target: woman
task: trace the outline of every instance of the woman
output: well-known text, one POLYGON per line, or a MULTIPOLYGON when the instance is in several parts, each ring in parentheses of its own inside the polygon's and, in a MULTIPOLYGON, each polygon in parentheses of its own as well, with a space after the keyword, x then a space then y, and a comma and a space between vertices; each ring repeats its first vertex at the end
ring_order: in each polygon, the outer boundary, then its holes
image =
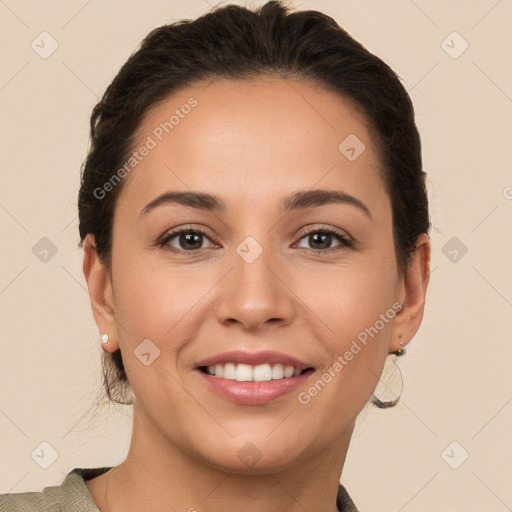
POLYGON ((370 400, 381 408, 397 404, 373 395, 387 359, 401 355, 421 324, 429 276, 430 250, 428 205, 419 138, 410 99, 393 70, 348 35, 333 19, 317 11, 291 12, 278 2, 269 2, 255 11, 228 4, 196 19, 154 29, 124 65, 91 114, 91 147, 84 166, 78 206, 85 275, 103 348, 106 392, 110 399, 134 404, 133 434, 127 459, 115 468, 74 469, 60 486, 47 488, 41 493, 4 494, 0 503, 7 510, 53 510, 60 506, 83 511, 231 510, 258 511, 357 511, 351 496, 339 482, 357 415, 370 400))

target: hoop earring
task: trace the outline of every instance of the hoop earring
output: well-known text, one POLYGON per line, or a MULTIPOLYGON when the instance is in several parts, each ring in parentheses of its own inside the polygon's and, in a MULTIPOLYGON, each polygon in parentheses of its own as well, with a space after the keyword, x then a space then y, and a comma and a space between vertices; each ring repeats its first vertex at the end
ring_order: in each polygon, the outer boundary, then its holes
POLYGON ((101 336, 101 342, 104 344, 108 343, 109 339, 108 333, 107 335, 106 333, 101 336))
POLYGON ((371 399, 372 404, 379 408, 383 409, 396 406, 400 400, 403 388, 403 380, 400 368, 396 362, 396 358, 406 354, 405 348, 401 348, 390 354, 395 356, 392 360, 390 365, 384 368, 382 375, 377 387, 379 389, 377 394, 381 395, 380 399, 373 393, 371 399), (387 385, 383 380, 384 376, 389 383, 387 385), (388 397, 393 397, 389 401, 388 397))

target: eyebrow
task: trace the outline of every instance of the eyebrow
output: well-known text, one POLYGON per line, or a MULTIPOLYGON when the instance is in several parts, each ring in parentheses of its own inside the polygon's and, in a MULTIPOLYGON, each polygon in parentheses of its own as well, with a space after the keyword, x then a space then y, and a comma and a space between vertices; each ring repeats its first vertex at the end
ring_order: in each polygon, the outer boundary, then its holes
MULTIPOLYGON (((346 204, 354 206, 361 210, 373 221, 373 218, 369 209, 361 200, 345 192, 329 190, 316 189, 314 190, 300 191, 281 199, 279 209, 282 214, 286 213, 320 206, 328 204, 346 204)), ((209 193, 190 191, 174 191, 164 193, 154 199, 142 209, 140 216, 144 215, 160 206, 168 204, 179 204, 204 211, 224 213, 227 211, 227 204, 219 197, 209 193)))

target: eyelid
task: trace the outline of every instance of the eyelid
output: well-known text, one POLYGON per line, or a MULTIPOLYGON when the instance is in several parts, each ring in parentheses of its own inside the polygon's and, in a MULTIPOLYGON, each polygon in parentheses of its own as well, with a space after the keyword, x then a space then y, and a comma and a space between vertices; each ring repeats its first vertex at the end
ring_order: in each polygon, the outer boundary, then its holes
POLYGON ((317 225, 312 225, 306 226, 303 230, 299 232, 296 236, 300 236, 301 240, 305 236, 312 233, 321 232, 326 232, 337 235, 341 238, 346 239, 344 240, 353 242, 352 237, 345 231, 335 227, 326 225, 321 225, 315 224, 317 225))

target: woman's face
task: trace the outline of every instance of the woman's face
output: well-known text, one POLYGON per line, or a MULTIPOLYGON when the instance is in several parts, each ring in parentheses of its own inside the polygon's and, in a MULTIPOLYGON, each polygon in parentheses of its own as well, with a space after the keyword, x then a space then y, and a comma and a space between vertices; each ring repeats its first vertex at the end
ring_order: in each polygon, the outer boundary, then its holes
MULTIPOLYGON (((397 305, 404 303, 412 278, 398 276, 393 242, 391 205, 381 174, 381 162, 365 120, 351 103, 311 83, 263 79, 244 83, 219 80, 190 87, 160 103, 143 119, 133 151, 138 151, 116 205, 113 233, 111 294, 112 316, 96 316, 101 330, 110 334, 109 351, 121 347, 126 371, 136 397, 134 433, 217 467, 240 471, 264 471, 291 466, 336 443, 353 428, 354 421, 375 388, 388 352, 399 349, 399 335, 407 343, 418 326, 404 308, 399 314, 397 305), (287 367, 286 357, 301 361, 305 374, 257 383, 208 375, 200 367, 219 355, 221 363, 254 363, 234 370, 242 380, 255 366, 263 377, 280 376, 279 360, 287 367), (187 205, 161 196, 172 192, 208 194, 225 208, 213 209, 214 201, 189 200, 187 205), (312 191, 319 189, 341 195, 341 199, 328 201, 312 191), (191 234, 169 237, 171 230, 185 228, 191 234)), ((228 376, 233 367, 221 365, 228 376)))

